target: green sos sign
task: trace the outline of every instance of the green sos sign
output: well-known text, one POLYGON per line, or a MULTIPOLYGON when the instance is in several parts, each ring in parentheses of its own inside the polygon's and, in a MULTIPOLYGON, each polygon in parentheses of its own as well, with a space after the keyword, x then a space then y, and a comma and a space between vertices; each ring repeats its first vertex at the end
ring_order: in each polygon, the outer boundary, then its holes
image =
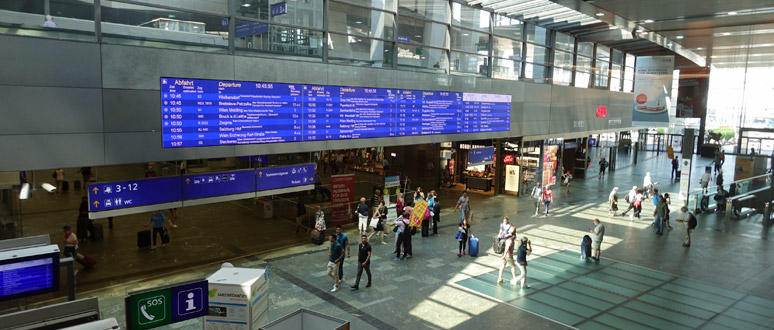
POLYGON ((206 315, 208 303, 208 282, 205 280, 180 283, 171 286, 130 293, 125 299, 127 326, 129 330, 141 330, 153 328, 206 315))

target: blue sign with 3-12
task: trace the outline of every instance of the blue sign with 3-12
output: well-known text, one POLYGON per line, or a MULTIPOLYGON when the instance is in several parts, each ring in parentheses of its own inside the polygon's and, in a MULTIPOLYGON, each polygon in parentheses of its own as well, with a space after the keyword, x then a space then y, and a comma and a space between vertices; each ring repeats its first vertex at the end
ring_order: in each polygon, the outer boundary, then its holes
POLYGON ((88 191, 89 212, 95 212, 157 204, 180 201, 182 200, 181 187, 181 177, 177 176, 169 177, 153 178, 119 182, 101 183, 90 184, 88 191))
POLYGON ((267 168, 262 168, 257 170, 257 190, 262 191, 276 189, 314 184, 315 164, 305 164, 303 165, 298 165, 281 167, 267 168))
POLYGON ((477 165, 492 164, 494 160, 494 147, 485 147, 483 148, 478 148, 470 149, 468 153, 468 165, 477 165))
POLYGON ((255 179, 255 170, 251 169, 249 170, 201 174, 193 174, 184 176, 183 181, 183 199, 187 200, 218 196, 230 195, 253 192, 256 190, 255 179))

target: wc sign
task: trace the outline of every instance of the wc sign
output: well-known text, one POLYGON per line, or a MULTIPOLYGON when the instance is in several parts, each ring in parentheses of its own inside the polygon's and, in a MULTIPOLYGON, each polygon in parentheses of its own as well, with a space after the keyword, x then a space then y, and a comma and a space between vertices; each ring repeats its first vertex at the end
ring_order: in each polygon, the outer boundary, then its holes
POLYGON ((194 318, 206 316, 208 308, 208 282, 204 280, 179 283, 169 286, 129 293, 129 296, 125 298, 126 308, 127 327, 132 330, 143 329, 149 329, 194 318))

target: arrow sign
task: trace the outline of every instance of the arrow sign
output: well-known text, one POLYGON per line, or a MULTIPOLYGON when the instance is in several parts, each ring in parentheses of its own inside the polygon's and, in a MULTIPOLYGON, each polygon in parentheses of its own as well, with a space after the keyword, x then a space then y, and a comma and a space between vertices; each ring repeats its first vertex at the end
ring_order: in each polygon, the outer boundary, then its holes
POLYGON ((99 189, 96 187, 94 187, 93 190, 95 195, 96 195, 99 189))
POLYGON ((190 184, 190 178, 187 178, 186 180, 186 184, 190 184))
POLYGON ((94 201, 93 203, 95 207, 95 208, 99 206, 99 201, 94 201))
POLYGON ((262 177, 262 172, 259 172, 259 177, 262 177))

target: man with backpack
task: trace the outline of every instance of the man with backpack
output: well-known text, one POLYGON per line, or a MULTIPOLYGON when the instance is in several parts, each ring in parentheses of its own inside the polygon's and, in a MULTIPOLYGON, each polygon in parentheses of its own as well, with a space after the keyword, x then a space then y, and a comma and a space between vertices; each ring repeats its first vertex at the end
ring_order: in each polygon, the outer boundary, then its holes
POLYGON ((687 207, 683 206, 681 210, 685 215, 684 221, 686 224, 686 240, 683 244, 684 247, 690 247, 691 243, 691 231, 697 227, 697 220, 695 216, 690 212, 689 212, 687 207))
POLYGON ((634 202, 637 192, 637 186, 633 186, 632 188, 624 198, 627 204, 628 203, 629 204, 628 208, 622 213, 622 216, 625 216, 627 212, 633 209, 634 209, 634 202))

